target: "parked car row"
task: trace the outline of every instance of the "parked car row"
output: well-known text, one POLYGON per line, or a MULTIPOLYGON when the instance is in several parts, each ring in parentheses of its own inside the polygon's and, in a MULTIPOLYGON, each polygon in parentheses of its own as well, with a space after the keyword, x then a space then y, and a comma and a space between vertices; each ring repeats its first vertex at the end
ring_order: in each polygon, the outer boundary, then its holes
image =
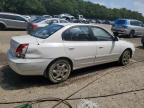
MULTIPOLYGON (((55 20, 56 17, 57 19, 58 20, 65 20, 65 22, 78 23, 93 23, 108 24, 112 24, 112 21, 107 20, 91 19, 87 19, 82 16, 84 15, 78 15, 78 18, 77 19, 73 16, 69 14, 63 14, 51 16, 49 15, 42 15, 44 16, 34 15, 30 16, 26 15, 21 15, 17 14, 9 13, 0 12, 0 29, 12 28, 17 29, 27 29, 28 26, 28 31, 30 27, 31 28, 30 26, 29 28, 30 23, 36 22, 36 23, 40 22, 38 23, 42 23, 46 22, 44 20, 50 19, 51 20, 55 20)), ((56 22, 60 22, 61 24, 61 21, 55 21, 56 22)), ((47 25, 47 23, 44 24, 47 25)))

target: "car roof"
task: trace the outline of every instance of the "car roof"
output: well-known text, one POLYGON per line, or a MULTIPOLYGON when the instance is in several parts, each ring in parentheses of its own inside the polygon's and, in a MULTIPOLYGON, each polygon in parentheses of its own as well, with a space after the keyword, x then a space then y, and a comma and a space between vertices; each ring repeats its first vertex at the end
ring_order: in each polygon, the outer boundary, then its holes
POLYGON ((25 19, 27 19, 23 16, 25 15, 16 14, 14 13, 4 12, 0 12, 0 16, 1 14, 6 15, 10 15, 19 16, 25 19))
POLYGON ((110 25, 100 24, 91 24, 77 23, 57 23, 55 24, 61 25, 66 27, 67 26, 71 27, 72 26, 93 26, 101 28, 107 31, 112 35, 114 34, 112 32, 111 29, 108 28, 112 28, 108 26, 110 25))
POLYGON ((79 23, 56 23, 63 26, 94 26, 98 27, 105 28, 104 26, 106 25, 93 24, 89 24, 79 23))

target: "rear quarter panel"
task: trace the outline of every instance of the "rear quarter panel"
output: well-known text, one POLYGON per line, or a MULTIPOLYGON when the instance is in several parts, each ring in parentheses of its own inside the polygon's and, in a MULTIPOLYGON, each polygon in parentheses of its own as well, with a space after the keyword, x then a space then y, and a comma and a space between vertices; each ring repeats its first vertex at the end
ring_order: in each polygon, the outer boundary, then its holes
POLYGON ((51 42, 47 43, 43 42, 45 43, 41 43, 38 45, 29 45, 29 47, 27 51, 26 58, 30 58, 41 59, 53 59, 61 57, 66 57, 66 55, 64 49, 63 43, 49 43, 51 42))

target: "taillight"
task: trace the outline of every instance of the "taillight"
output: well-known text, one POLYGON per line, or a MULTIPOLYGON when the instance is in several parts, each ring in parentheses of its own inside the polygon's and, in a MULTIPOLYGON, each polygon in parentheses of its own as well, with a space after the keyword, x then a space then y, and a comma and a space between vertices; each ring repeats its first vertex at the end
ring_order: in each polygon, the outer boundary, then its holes
POLYGON ((39 27, 35 24, 32 24, 32 28, 33 30, 39 27))
POLYGON ((24 58, 29 44, 20 44, 16 50, 16 57, 20 58, 24 58))

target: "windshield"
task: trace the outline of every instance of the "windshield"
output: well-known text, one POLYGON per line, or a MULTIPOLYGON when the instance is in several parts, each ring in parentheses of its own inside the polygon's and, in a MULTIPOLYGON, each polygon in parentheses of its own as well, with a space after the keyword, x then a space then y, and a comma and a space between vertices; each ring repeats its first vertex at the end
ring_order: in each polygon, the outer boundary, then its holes
POLYGON ((117 24, 121 25, 126 24, 127 21, 125 20, 118 20, 114 23, 117 24))
POLYGON ((44 18, 38 18, 32 21, 34 23, 38 23, 46 19, 44 18))
POLYGON ((31 35, 38 38, 46 39, 47 38, 59 30, 64 26, 61 25, 53 24, 48 26, 47 26, 43 28, 38 29, 38 30, 32 32, 31 35))

